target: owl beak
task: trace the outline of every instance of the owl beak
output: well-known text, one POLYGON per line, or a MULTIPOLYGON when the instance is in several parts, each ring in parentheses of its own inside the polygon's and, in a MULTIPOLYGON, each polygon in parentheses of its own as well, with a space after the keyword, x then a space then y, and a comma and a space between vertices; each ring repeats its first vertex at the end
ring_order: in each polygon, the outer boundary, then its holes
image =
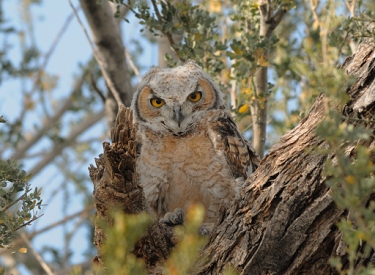
POLYGON ((184 117, 181 111, 181 106, 179 105, 174 105, 173 108, 173 118, 177 123, 180 128, 181 121, 182 122, 184 118, 184 117))

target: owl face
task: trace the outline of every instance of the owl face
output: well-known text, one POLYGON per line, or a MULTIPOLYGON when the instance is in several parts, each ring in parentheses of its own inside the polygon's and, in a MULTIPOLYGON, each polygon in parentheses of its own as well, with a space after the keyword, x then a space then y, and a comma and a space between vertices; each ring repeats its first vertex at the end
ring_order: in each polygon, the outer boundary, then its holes
POLYGON ((163 69, 156 67, 152 68, 144 77, 137 91, 134 95, 132 104, 132 108, 134 112, 134 122, 138 124, 138 127, 145 127, 162 134, 182 135, 187 133, 194 128, 205 115, 208 110, 213 109, 224 108, 224 104, 220 90, 195 62, 190 61, 184 65, 170 69, 163 69))

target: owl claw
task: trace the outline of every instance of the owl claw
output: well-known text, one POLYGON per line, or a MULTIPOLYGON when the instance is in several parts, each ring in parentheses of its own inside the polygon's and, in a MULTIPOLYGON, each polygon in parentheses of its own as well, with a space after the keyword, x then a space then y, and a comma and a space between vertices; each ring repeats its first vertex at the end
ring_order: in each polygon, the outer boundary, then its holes
POLYGON ((173 211, 175 212, 167 212, 161 220, 160 218, 160 222, 162 223, 166 223, 164 224, 172 226, 182 225, 184 221, 184 211, 180 208, 178 208, 173 211))

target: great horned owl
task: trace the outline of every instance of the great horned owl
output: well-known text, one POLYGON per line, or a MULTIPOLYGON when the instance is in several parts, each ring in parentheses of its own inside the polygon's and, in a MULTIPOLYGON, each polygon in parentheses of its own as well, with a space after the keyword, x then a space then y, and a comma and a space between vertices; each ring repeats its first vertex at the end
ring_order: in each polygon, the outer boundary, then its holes
POLYGON ((144 189, 146 200, 149 206, 159 217, 178 208, 186 211, 190 204, 197 203, 203 204, 206 211, 205 222, 214 222, 219 213, 220 204, 228 205, 233 199, 238 191, 238 185, 252 173, 258 163, 258 158, 255 152, 242 136, 226 109, 222 94, 218 87, 204 71, 194 61, 189 61, 185 65, 170 69, 163 69, 155 66, 145 75, 133 97, 132 106, 134 121, 138 129, 137 136, 141 145, 140 154, 136 164, 140 183, 144 189))

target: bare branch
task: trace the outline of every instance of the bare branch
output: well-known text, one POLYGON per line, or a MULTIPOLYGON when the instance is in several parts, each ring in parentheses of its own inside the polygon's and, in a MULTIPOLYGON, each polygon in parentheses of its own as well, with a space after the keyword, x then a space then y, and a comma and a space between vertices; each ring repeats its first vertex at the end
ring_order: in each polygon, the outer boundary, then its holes
POLYGON ((127 61, 128 61, 130 66, 133 70, 139 82, 141 81, 141 77, 139 71, 135 65, 129 53, 125 47, 125 54, 127 61))
POLYGON ((80 135, 97 122, 104 117, 104 112, 103 110, 95 114, 89 116, 86 121, 79 126, 72 130, 72 132, 67 136, 63 142, 56 145, 50 152, 45 154, 45 157, 30 170, 30 173, 35 175, 36 174, 41 171, 44 167, 52 162, 54 158, 60 154, 66 147, 71 146, 79 135, 80 135))
POLYGON ((116 101, 118 106, 122 104, 123 104, 120 94, 117 89, 112 79, 110 78, 108 73, 105 67, 104 61, 103 61, 90 38, 90 37, 79 16, 77 11, 70 0, 68 0, 69 3, 74 12, 76 18, 79 24, 83 30, 86 37, 93 52, 94 56, 100 67, 104 78, 110 90, 116 101))
POLYGON ((67 18, 62 27, 56 36, 48 50, 44 56, 44 60, 39 68, 32 87, 29 93, 28 93, 30 96, 35 93, 40 85, 42 75, 50 59, 50 58, 56 47, 60 41, 63 35, 67 29, 72 20, 74 16, 74 13, 71 13, 67 18))
POLYGON ((357 0, 352 0, 350 4, 350 1, 345 1, 345 3, 351 15, 351 17, 354 17, 355 15, 355 8, 357 0))
MULTIPOLYGON (((90 205, 88 206, 82 210, 75 213, 67 216, 60 220, 42 228, 36 231, 27 234, 27 238, 30 240, 36 236, 52 229, 67 222, 68 222, 73 219, 81 216, 82 219, 86 219, 94 208, 94 205, 90 205)), ((22 241, 23 240, 19 238, 12 242, 13 247, 19 246, 22 241)), ((0 255, 2 255, 7 252, 6 250, 2 250, 1 252, 0 250, 0 255)), ((44 215, 37 217, 38 218, 42 216, 44 215)))
POLYGON ((29 149, 39 141, 41 137, 43 137, 51 127, 57 123, 55 122, 60 120, 60 119, 67 110, 71 107, 73 103, 72 98, 71 98, 73 94, 81 88, 84 82, 84 76, 83 76, 77 80, 74 86, 73 90, 70 95, 63 104, 53 117, 49 118, 45 123, 45 124, 41 130, 40 128, 30 140, 26 141, 16 148, 16 151, 12 154, 10 158, 16 160, 22 159, 26 154, 28 149, 29 149))
POLYGON ((97 87, 96 82, 92 74, 89 74, 90 79, 90 83, 95 92, 97 93, 103 102, 107 101, 106 100, 106 98, 103 92, 97 87))
POLYGON ((27 237, 25 233, 21 233, 21 237, 25 242, 30 249, 44 271, 49 275, 54 275, 54 274, 50 268, 47 264, 43 259, 39 253, 34 249, 31 243, 27 237))
POLYGON ((36 236, 47 231, 65 223, 77 217, 87 218, 92 210, 94 209, 94 205, 90 205, 88 206, 82 210, 75 213, 67 216, 62 219, 61 220, 51 224, 39 230, 32 232, 28 234, 28 238, 31 239, 36 236))

